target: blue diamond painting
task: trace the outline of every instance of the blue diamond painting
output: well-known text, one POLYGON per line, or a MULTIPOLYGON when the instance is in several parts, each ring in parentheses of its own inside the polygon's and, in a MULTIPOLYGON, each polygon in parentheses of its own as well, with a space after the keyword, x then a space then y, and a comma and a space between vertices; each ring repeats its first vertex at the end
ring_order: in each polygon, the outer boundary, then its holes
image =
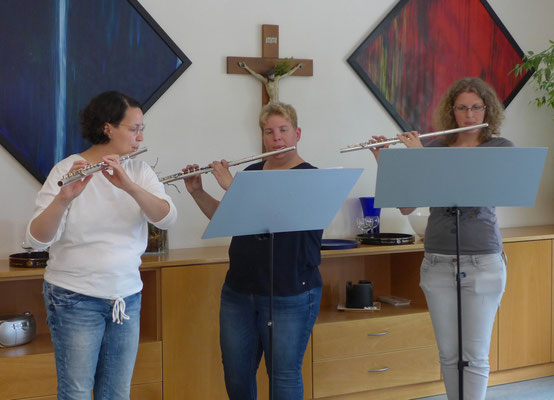
POLYGON ((91 145, 81 138, 78 115, 92 97, 106 90, 118 90, 138 100, 146 111, 190 65, 190 61, 136 0, 1 0, 0 8, 0 58, 0 143, 35 177, 42 183, 54 164, 71 154, 80 152, 91 145))

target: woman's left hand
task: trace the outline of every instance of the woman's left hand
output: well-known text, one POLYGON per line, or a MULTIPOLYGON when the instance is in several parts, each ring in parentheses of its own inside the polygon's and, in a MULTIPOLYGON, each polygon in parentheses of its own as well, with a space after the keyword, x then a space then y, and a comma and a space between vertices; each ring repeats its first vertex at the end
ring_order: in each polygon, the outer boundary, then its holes
POLYGON ((108 165, 112 171, 111 175, 108 170, 102 170, 102 174, 115 186, 123 190, 128 192, 133 184, 133 183, 128 176, 122 167, 119 161, 120 157, 116 154, 111 154, 103 157, 103 161, 108 165))
POLYGON ((422 148, 423 146, 419 138, 419 135, 417 131, 409 131, 411 132, 406 132, 399 134, 397 134, 398 139, 403 143, 409 148, 422 148))
MULTIPOLYGON (((389 148, 389 144, 388 144, 377 147, 371 147, 370 150, 371 152, 374 156, 377 162, 378 162, 379 158, 379 153, 381 149, 384 149, 389 148)), ((373 142, 373 143, 377 143, 386 141, 387 139, 386 137, 381 135, 382 136, 372 136, 373 142)))

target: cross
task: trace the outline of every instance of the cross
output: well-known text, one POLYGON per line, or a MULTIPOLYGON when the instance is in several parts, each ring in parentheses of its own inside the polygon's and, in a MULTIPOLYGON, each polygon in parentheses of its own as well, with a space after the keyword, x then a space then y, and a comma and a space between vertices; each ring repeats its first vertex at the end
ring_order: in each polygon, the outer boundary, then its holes
MULTIPOLYGON (((276 62, 286 60, 279 58, 279 25, 262 25, 262 57, 257 58, 251 57, 227 57, 227 74, 250 74, 247 70, 239 65, 240 61, 246 63, 249 68, 258 74, 263 75, 274 68, 276 62)), ((295 68, 298 64, 303 63, 302 68, 295 70, 292 75, 297 76, 313 76, 313 60, 307 59, 298 59, 294 58, 291 63, 291 69, 295 68)), ((262 85, 262 105, 269 103, 269 96, 264 85, 262 85)))

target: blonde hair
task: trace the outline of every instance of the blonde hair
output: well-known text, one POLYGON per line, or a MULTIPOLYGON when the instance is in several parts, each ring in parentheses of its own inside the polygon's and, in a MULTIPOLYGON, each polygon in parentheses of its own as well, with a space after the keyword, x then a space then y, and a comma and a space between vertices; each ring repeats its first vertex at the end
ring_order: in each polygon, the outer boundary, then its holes
MULTIPOLYGON (((494 135, 500 135, 500 127, 501 123, 504 118, 503 108, 494 89, 482 79, 473 77, 465 77, 453 83, 441 99, 437 108, 435 111, 433 120, 435 127, 441 130, 458 128, 454 114, 453 106, 455 101, 460 94, 469 92, 478 95, 483 101, 486 108, 485 110, 484 123, 488 123, 488 127, 481 130, 480 138, 481 142, 486 142, 494 135)), ((446 135, 442 137, 443 142, 448 145, 455 141, 457 135, 446 135)))
POLYGON ((259 125, 262 131, 267 123, 268 118, 273 115, 277 115, 281 116, 291 123, 295 130, 298 126, 297 115, 296 111, 292 105, 287 104, 279 102, 275 103, 270 102, 262 108, 259 118, 259 125))

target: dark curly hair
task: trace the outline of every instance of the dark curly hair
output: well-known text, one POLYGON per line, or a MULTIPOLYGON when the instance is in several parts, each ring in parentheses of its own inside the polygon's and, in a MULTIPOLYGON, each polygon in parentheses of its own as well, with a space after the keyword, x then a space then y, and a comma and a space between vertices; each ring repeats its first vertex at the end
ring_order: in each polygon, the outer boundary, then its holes
POLYGON ((141 108, 141 104, 134 99, 122 93, 115 91, 108 91, 100 94, 93 98, 90 102, 80 113, 80 121, 82 136, 93 144, 103 144, 108 143, 110 139, 104 132, 104 127, 106 123, 117 125, 123 120, 126 111, 129 107, 136 108, 141 108))
MULTIPOLYGON (((462 93, 470 92, 476 94, 483 100, 486 107, 485 112, 484 122, 488 123, 488 127, 481 130, 480 138, 481 142, 486 142, 494 135, 500 135, 500 126, 503 119, 504 119, 503 108, 494 89, 482 79, 474 77, 465 77, 453 83, 441 99, 434 115, 434 123, 435 127, 441 130, 453 129, 458 127, 456 121, 453 108, 456 98, 462 93)), ((452 135, 446 135, 442 137, 443 142, 448 145, 455 141, 457 134, 452 135)))

